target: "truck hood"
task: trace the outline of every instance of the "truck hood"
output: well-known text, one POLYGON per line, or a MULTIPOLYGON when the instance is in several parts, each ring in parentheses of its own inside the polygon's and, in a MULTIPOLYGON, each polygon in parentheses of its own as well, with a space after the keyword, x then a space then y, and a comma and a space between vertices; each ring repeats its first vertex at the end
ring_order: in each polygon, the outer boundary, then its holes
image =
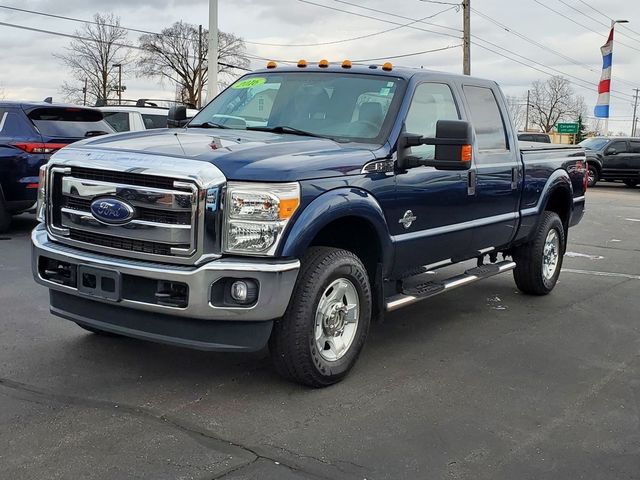
POLYGON ((341 144, 329 139, 255 131, 212 129, 202 129, 176 130, 162 129, 152 131, 128 133, 93 138, 73 144, 68 149, 116 151, 145 155, 159 155, 208 162, 220 169, 228 180, 269 181, 294 181, 359 174, 364 165, 375 158, 371 150, 361 145, 351 144, 341 144))

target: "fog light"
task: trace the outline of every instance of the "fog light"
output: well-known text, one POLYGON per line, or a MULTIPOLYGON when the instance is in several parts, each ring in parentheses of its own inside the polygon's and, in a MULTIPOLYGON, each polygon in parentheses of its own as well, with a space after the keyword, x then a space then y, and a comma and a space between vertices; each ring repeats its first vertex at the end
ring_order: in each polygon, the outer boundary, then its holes
POLYGON ((248 294, 248 286, 246 282, 242 281, 235 281, 231 286, 231 296, 234 300, 238 302, 243 303, 247 300, 248 294))

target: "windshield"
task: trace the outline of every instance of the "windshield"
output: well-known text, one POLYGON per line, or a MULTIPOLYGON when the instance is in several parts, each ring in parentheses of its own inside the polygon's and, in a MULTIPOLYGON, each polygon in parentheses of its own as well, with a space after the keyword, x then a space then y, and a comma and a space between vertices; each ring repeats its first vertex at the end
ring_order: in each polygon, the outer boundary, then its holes
POLYGON ((286 73, 273 73, 245 76, 223 92, 193 118, 188 127, 202 126, 239 129, 273 130, 279 133, 309 134, 346 142, 350 141, 382 144, 385 140, 402 96, 399 89, 404 88, 404 80, 386 76, 324 72, 290 72, 286 73))
POLYGON ((599 150, 603 148, 607 143, 609 139, 599 138, 589 138, 579 143, 579 145, 586 149, 591 150, 599 150))
POLYGON ((99 111, 86 109, 62 107, 46 107, 32 110, 28 115, 42 136, 49 137, 74 138, 84 138, 97 135, 114 133, 114 131, 108 123, 103 120, 103 114, 99 111))

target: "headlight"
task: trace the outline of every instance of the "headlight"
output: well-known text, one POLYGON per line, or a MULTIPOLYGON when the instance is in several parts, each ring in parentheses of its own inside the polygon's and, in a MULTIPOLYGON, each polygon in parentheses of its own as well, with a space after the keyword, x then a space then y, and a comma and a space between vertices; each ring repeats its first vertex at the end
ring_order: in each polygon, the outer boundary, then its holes
POLYGON ((262 255, 273 255, 278 246, 282 234, 288 222, 300 204, 300 189, 298 183, 275 184, 228 182, 225 200, 225 235, 224 250, 228 253, 262 255))
POLYGON ((46 190, 47 172, 47 165, 42 165, 39 170, 39 181, 36 213, 38 221, 44 223, 45 221, 46 190))

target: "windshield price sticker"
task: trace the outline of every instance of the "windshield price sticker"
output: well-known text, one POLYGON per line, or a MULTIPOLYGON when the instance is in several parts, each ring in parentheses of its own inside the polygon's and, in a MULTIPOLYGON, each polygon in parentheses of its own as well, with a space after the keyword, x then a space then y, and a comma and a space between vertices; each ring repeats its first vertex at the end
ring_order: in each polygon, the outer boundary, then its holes
POLYGON ((262 85, 266 82, 266 78, 262 77, 257 78, 253 78, 242 80, 232 85, 232 89, 246 89, 257 86, 262 85))

